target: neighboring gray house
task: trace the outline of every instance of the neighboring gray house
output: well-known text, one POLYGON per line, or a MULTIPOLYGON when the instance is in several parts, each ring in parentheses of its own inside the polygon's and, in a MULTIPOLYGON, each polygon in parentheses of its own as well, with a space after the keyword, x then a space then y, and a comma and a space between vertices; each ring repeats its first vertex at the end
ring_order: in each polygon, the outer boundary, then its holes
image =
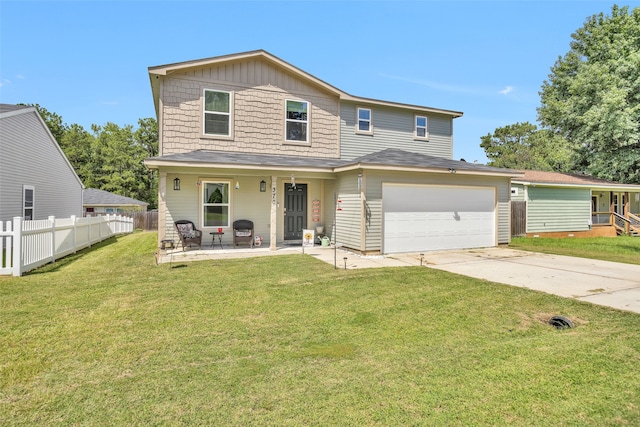
POLYGON ((82 216, 82 183, 35 107, 0 104, 0 221, 8 221, 15 217, 22 217, 26 220, 35 219, 46 219, 50 216, 67 218, 73 215, 82 216))
POLYGON ((123 196, 99 189, 88 188, 83 191, 83 206, 85 216, 92 216, 106 214, 112 214, 134 212, 147 212, 148 203, 128 197, 123 196))
POLYGON ((601 179, 586 175, 538 171, 524 171, 524 177, 512 180, 511 193, 512 201, 525 203, 526 212, 526 234, 530 236, 539 236, 543 235, 560 236, 578 235, 593 236, 640 233, 640 185, 622 184, 601 179))
POLYGON ((353 96, 262 50, 148 68, 159 127, 159 156, 145 160, 146 166, 159 172, 159 240, 172 235, 175 220, 191 220, 207 235, 222 230, 225 243, 231 243, 233 222, 240 219, 252 220, 257 234, 274 250, 277 245, 301 241, 303 230, 322 226, 336 244, 364 253, 386 253, 493 246, 510 242, 510 178, 522 176, 520 172, 453 160, 453 119, 462 116, 461 112, 353 96))

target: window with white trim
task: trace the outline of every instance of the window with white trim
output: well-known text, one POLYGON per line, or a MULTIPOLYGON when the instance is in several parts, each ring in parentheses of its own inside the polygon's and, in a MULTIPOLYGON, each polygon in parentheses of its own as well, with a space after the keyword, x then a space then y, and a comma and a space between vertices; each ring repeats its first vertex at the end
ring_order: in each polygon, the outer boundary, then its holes
POLYGON ((35 191, 35 187, 28 185, 23 185, 23 216, 24 220, 33 220, 34 218, 35 191))
POLYGON ((231 109, 232 99, 230 92, 204 89, 203 133, 206 135, 221 136, 231 136, 231 109))
POLYGON ((428 139, 428 120, 426 116, 421 116, 415 115, 415 125, 414 134, 415 138, 420 139, 428 139))
POLYGON ((229 227, 230 221, 230 182, 201 181, 202 191, 202 227, 229 227))
POLYGON ((356 133, 365 133, 369 134, 373 133, 372 120, 372 110, 367 108, 357 108, 357 118, 356 133))
POLYGON ((305 101, 293 100, 285 100, 285 140, 292 142, 308 142, 308 119, 309 103, 305 101))

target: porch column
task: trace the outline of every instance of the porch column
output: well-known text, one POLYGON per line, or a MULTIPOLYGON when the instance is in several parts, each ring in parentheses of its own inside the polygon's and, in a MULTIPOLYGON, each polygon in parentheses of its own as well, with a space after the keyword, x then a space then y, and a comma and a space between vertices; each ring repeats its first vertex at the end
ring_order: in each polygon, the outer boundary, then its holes
POLYGON ((167 172, 159 172, 158 175, 159 179, 158 184, 158 247, 160 247, 160 242, 165 239, 166 229, 166 198, 166 184, 167 172))
MULTIPOLYGON (((623 213, 624 217, 628 220, 629 220, 630 206, 630 193, 625 191, 623 199, 624 203, 623 213)), ((626 221, 625 222, 625 231, 629 236, 631 231, 630 226, 630 221, 626 221)))
POLYGON ((275 251, 277 248, 277 190, 277 176, 271 176, 271 199, 270 222, 270 245, 269 249, 275 251))

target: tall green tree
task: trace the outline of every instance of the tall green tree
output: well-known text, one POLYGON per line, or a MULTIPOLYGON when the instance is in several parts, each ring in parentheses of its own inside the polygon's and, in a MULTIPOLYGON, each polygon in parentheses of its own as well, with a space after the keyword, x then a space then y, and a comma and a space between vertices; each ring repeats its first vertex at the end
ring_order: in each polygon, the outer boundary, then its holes
POLYGON ((59 143, 67 130, 68 130, 68 126, 64 123, 62 117, 56 113, 50 112, 45 108, 37 104, 20 104, 35 107, 38 112, 43 119, 56 141, 59 143))
MULTIPOLYGON (((156 120, 152 118, 138 119, 138 124, 139 126, 134 135, 136 143, 146 151, 145 157, 154 157, 158 155, 158 145, 159 137, 158 124, 156 120)), ((156 173, 152 170, 147 170, 147 185, 144 198, 142 199, 150 204, 149 208, 156 208, 158 193, 157 188, 158 182, 156 173)))
POLYGON ((636 8, 630 14, 628 8, 614 5, 609 16, 602 13, 588 18, 584 25, 573 34, 569 52, 557 60, 541 90, 541 105, 538 110, 538 119, 541 124, 569 141, 575 153, 575 169, 603 178, 626 183, 640 183, 640 8, 636 8))
POLYGON ((535 124, 524 122, 498 128, 491 134, 481 137, 481 146, 485 151, 490 166, 524 170, 538 170, 566 172, 570 169, 571 161, 571 151, 566 140, 548 130, 539 130, 535 124))
POLYGON ((77 124, 72 124, 66 128, 65 132, 59 140, 59 144, 86 188, 95 188, 97 184, 95 180, 95 168, 94 164, 93 153, 95 142, 95 138, 81 126, 77 124))
POLYGON ((91 125, 95 136, 95 148, 93 154, 95 167, 95 179, 100 189, 141 200, 147 195, 146 191, 149 185, 147 172, 142 162, 148 153, 141 145, 136 143, 132 126, 128 125, 121 128, 116 124, 109 122, 104 126, 91 125))

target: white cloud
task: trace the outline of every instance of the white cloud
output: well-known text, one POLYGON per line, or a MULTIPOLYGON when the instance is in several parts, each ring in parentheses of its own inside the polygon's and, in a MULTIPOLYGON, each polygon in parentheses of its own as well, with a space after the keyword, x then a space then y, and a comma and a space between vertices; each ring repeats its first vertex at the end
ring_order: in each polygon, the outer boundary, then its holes
POLYGON ((512 92, 515 89, 511 86, 506 86, 504 89, 498 92, 499 93, 503 95, 506 95, 512 92))
POLYGON ((20 74, 15 77, 20 80, 24 80, 26 78, 22 75, 20 74))
POLYGON ((0 79, 0 87, 2 87, 6 85, 11 83, 11 81, 7 79, 0 79))

